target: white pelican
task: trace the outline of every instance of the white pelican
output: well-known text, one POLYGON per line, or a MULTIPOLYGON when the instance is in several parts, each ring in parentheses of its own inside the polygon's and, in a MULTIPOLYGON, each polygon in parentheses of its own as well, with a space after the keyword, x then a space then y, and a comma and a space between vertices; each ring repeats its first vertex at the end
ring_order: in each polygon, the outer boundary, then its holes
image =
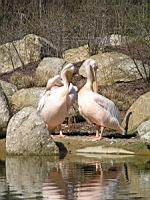
POLYGON ((63 83, 60 75, 57 75, 52 78, 48 80, 45 91, 42 93, 40 100, 38 104, 37 111, 41 112, 40 111, 43 107, 45 103, 46 99, 51 93, 53 90, 61 86, 63 86, 63 83))
MULTIPOLYGON (((57 127, 61 128, 61 125, 65 119, 68 114, 69 110, 71 106, 74 102, 77 97, 77 88, 71 83, 69 83, 70 79, 71 78, 73 74, 75 69, 74 65, 69 63, 63 68, 61 72, 61 76, 58 75, 49 80, 46 87, 46 90, 40 100, 38 106, 38 110, 40 114, 46 123, 49 131, 52 131, 57 127)), ((60 136, 63 136, 61 129, 60 131, 60 136)))
POLYGON ((97 69, 95 60, 89 59, 82 64, 85 68, 87 76, 87 80, 86 84, 82 87, 78 94, 78 99, 79 111, 80 113, 88 122, 96 124, 98 129, 100 129, 100 133, 99 135, 99 130, 96 131, 96 139, 94 140, 101 140, 102 138, 102 134, 105 127, 116 130, 123 134, 124 130, 120 125, 120 118, 118 109, 112 101, 94 91, 93 86, 93 84, 96 79, 96 71, 97 69))

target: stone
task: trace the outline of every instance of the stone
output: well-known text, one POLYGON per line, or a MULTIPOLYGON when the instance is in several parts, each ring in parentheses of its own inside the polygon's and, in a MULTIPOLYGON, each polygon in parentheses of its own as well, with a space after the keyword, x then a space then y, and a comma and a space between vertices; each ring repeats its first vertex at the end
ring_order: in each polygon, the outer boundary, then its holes
POLYGON ((138 134, 140 137, 140 138, 145 140, 150 143, 150 120, 148 120, 144 122, 138 126, 137 130, 138 134))
POLYGON ((127 112, 122 124, 122 126, 124 126, 126 117, 129 112, 132 112, 132 116, 131 114, 129 121, 128 132, 131 133, 135 132, 137 128, 140 124, 143 124, 141 123, 150 119, 150 92, 148 92, 144 94, 137 99, 131 106, 127 112))
POLYGON ((10 72, 19 67, 22 67, 30 63, 33 63, 42 59, 43 57, 48 56, 54 56, 56 53, 56 47, 55 47, 47 40, 46 39, 33 34, 28 34, 23 38, 19 40, 13 41, 14 42, 4 44, 0 46, 0 73, 5 73, 10 72))
POLYGON ((97 146, 95 147, 88 147, 81 149, 75 150, 79 153, 85 153, 100 154, 124 154, 129 155, 127 154, 132 155, 135 153, 131 151, 128 151, 122 148, 112 147, 97 146))
POLYGON ((86 60, 84 59, 88 59, 90 57, 88 47, 88 45, 84 45, 86 46, 83 46, 76 48, 71 49, 64 51, 64 55, 63 56, 64 60, 68 61, 66 62, 75 63, 80 62, 86 60))
POLYGON ((120 34, 114 34, 106 36, 105 37, 104 41, 107 41, 103 43, 105 44, 104 45, 108 47, 108 46, 111 47, 120 46, 126 43, 127 39, 127 37, 119 35, 120 34))
POLYGON ((0 88, 2 89, 6 96, 9 102, 10 102, 12 95, 17 91, 17 87, 14 85, 8 82, 1 80, 0 81, 0 88))
POLYGON ((10 118, 10 114, 9 109, 6 98, 3 92, 0 90, 0 138, 5 136, 5 132, 4 130, 6 129, 8 122, 10 118))
POLYGON ((58 153, 59 152, 58 148, 52 138, 44 122, 37 112, 33 107, 28 107, 24 108, 13 116, 10 120, 7 128, 6 141, 6 153, 10 155, 53 155, 58 153))
POLYGON ((61 71, 63 67, 66 62, 64 59, 62 59, 55 57, 45 57, 47 58, 43 58, 43 59, 39 64, 36 70, 36 78, 40 84, 41 85, 46 85, 47 82, 49 78, 51 78, 56 75, 60 74, 60 70, 61 71))
POLYGON ((19 90, 13 94, 12 98, 11 99, 11 104, 13 108, 14 111, 18 111, 25 107, 32 106, 36 108, 37 106, 42 93, 44 92, 44 88, 26 88, 28 89, 23 89, 19 90))
MULTIPOLYGON (((96 61, 98 65, 97 78, 99 85, 111 85, 117 82, 124 82, 133 81, 141 78, 141 77, 132 59, 128 56, 124 54, 116 52, 112 52, 102 53, 102 52, 98 54, 90 57, 90 58, 95 60, 96 61)), ((136 60, 136 62, 144 78, 145 76, 145 74, 144 69, 142 65, 142 62, 138 60, 136 60)), ((86 77, 85 69, 84 69, 83 65, 82 65, 79 70, 79 74, 85 77, 86 77)), ((149 70, 147 65, 147 71, 149 70)))

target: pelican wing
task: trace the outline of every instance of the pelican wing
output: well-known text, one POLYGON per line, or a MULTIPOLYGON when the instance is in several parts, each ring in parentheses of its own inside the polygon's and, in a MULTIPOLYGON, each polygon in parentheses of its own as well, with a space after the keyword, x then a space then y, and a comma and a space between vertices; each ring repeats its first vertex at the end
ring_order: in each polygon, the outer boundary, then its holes
POLYGON ((39 111, 40 112, 44 106, 45 102, 45 97, 46 99, 45 95, 45 93, 41 98, 38 104, 37 111, 39 111))
POLYGON ((51 93, 51 90, 47 91, 45 90, 41 95, 41 97, 38 104, 37 111, 39 111, 40 112, 43 108, 46 103, 47 100, 51 93))
POLYGON ((69 98, 70 104, 69 102, 70 106, 73 105, 73 104, 77 98, 77 92, 78 90, 76 86, 75 86, 71 83, 70 82, 69 91, 69 98))
POLYGON ((95 102, 101 106, 101 107, 110 112, 111 115, 119 120, 120 120, 120 116, 119 111, 118 109, 112 101, 105 97, 99 94, 95 93, 93 93, 93 98, 95 102))

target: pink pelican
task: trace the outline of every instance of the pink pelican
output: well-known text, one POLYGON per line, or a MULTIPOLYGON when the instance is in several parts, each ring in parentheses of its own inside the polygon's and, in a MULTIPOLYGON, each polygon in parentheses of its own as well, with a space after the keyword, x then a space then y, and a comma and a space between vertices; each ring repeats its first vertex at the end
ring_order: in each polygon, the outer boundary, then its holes
POLYGON ((81 89, 78 94, 78 99, 79 111, 80 113, 88 122, 96 124, 97 128, 95 141, 96 140, 100 140, 102 139, 102 135, 105 127, 121 132, 119 133, 124 133, 124 129, 120 126, 120 117, 118 108, 115 105, 112 101, 105 97, 97 93, 98 92, 93 90, 93 84, 96 79, 96 73, 97 67, 96 62, 92 59, 88 59, 82 64, 85 68, 87 76, 87 80, 86 83, 81 89), (99 135, 99 131, 100 129, 100 133, 99 135))
POLYGON ((49 131, 53 131, 56 127, 59 127, 60 131, 60 136, 64 136, 61 129, 61 125, 67 116, 70 108, 73 104, 75 100, 77 97, 77 87, 70 83, 70 80, 73 75, 75 68, 73 64, 69 63, 63 68, 61 72, 61 76, 57 75, 51 79, 48 80, 46 88, 39 102, 37 110, 41 113, 40 114, 46 123, 49 131))

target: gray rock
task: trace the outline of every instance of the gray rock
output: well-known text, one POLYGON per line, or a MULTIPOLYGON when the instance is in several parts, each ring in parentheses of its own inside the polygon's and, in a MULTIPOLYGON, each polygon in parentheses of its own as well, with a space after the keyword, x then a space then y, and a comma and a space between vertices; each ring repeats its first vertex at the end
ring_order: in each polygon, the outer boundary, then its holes
POLYGON ((109 146, 111 147, 99 146, 95 146, 97 147, 88 147, 81 149, 75 150, 79 153, 86 153, 101 154, 124 154, 129 155, 127 154, 132 155, 134 154, 134 152, 126 150, 122 148, 113 147, 109 146))
POLYGON ((84 60, 89 58, 90 56, 89 52, 88 45, 83 45, 85 46, 79 46, 81 47, 69 49, 65 51, 64 52, 63 58, 67 61, 72 63, 81 62, 79 61, 84 61, 84 60))
POLYGON ((44 88, 30 88, 26 89, 23 89, 19 90, 13 94, 12 99, 11 97, 11 102, 13 109, 13 110, 18 111, 25 107, 32 106, 36 108, 42 93, 44 92, 44 88))
POLYGON ((64 65, 66 61, 62 59, 54 57, 47 57, 43 59, 39 64, 36 70, 36 77, 38 81, 38 85, 46 85, 47 82, 49 78, 51 78, 56 75, 59 74, 64 65))
POLYGON ((46 39, 33 34, 28 34, 30 35, 27 35, 22 39, 15 41, 11 43, 7 43, 3 45, 0 46, 0 73, 4 73, 12 71, 17 68, 19 67, 23 67, 23 66, 40 60, 45 56, 54 56, 56 52, 56 48, 47 40, 46 39))
POLYGON ((5 94, 9 102, 10 102, 11 98, 12 95, 17 91, 17 87, 14 85, 8 82, 0 80, 0 86, 5 94))
POLYGON ((132 133, 136 131, 137 127, 141 124, 143 124, 141 123, 150 119, 150 92, 148 92, 144 94, 139 97, 131 106, 128 110, 122 124, 122 126, 125 126, 126 115, 127 116, 129 112, 132 112, 132 114, 129 120, 128 131, 130 133, 132 133))
POLYGON ((37 113, 35 109, 31 107, 26 107, 13 116, 10 120, 7 128, 6 141, 6 150, 7 154, 16 155, 52 155, 58 153, 58 148, 50 135, 45 123, 37 113))
POLYGON ((0 137, 4 137, 2 136, 6 134, 2 131, 7 127, 8 122, 10 118, 10 114, 6 98, 3 92, 0 90, 0 137))
POLYGON ((147 140, 145 141, 150 142, 150 120, 149 120, 147 121, 146 121, 139 125, 137 129, 138 134, 140 137, 142 139, 147 140))
MULTIPOLYGON (((140 79, 141 77, 132 59, 128 56, 124 54, 116 52, 107 52, 105 53, 99 52, 99 54, 90 57, 96 61, 98 65, 97 78, 99 85, 109 85, 113 84, 117 82, 126 82, 140 79)), ((143 66, 141 61, 137 60, 136 61, 137 65, 143 76, 144 78, 145 76, 145 74, 143 66)), ((82 76, 86 77, 86 75, 85 70, 83 66, 81 66, 79 72, 82 76)), ((149 67, 147 66, 145 66, 148 73, 149 73, 149 67)))
POLYGON ((120 46, 124 44, 126 44, 128 38, 124 36, 116 34, 110 34, 112 35, 108 35, 100 37, 96 37, 96 42, 99 46, 97 47, 111 47, 120 46))

